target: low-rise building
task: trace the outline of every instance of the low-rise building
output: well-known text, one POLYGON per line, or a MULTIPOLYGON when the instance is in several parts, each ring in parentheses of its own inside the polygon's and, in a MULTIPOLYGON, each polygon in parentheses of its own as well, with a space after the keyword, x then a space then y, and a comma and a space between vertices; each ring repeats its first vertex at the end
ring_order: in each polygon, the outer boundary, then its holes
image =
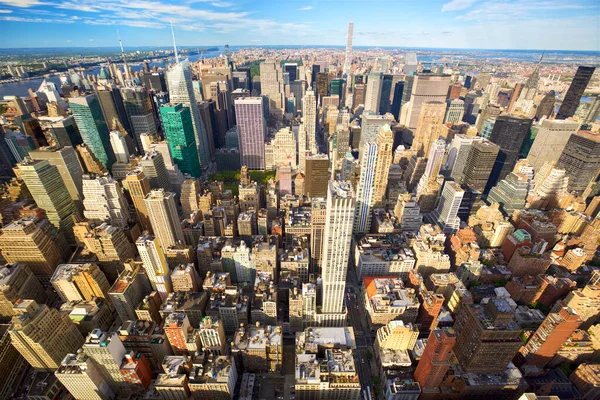
POLYGON ((250 372, 280 372, 282 367, 283 352, 281 327, 271 326, 262 326, 258 323, 254 325, 247 326, 241 325, 235 333, 231 348, 231 352, 241 361, 244 369, 250 372))
POLYGON ((361 388, 353 354, 356 344, 352 327, 345 328, 309 328, 296 334, 295 381, 295 397, 299 400, 306 400, 319 398, 357 400, 361 399, 361 388))
POLYGON ((409 271, 415 266, 415 258, 412 249, 408 246, 407 241, 405 236, 400 234, 372 234, 361 237, 356 243, 354 255, 356 271, 359 279, 368 276, 397 276, 403 279, 407 279, 409 271))
POLYGON ((405 288, 401 279, 393 276, 386 277, 363 277, 363 299, 370 325, 375 327, 387 324, 393 320, 401 320, 405 323, 412 323, 416 322, 420 305, 415 293, 414 289, 405 288))
POLYGON ((202 353, 196 357, 189 374, 189 380, 188 384, 191 394, 191 398, 199 400, 209 399, 212 400, 231 400, 234 394, 238 376, 234 357, 222 356, 218 356, 207 353, 202 353))

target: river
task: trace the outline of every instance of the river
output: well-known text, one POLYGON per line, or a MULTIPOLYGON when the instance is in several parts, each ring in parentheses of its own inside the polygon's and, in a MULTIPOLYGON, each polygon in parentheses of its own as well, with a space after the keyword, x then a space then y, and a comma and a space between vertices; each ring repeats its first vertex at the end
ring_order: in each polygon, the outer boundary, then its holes
MULTIPOLYGON (((55 83, 60 90, 60 81, 59 76, 52 76, 48 78, 38 78, 25 81, 14 82, 10 83, 0 84, 0 101, 6 96, 12 96, 29 97, 28 90, 31 87, 34 91, 39 88, 44 79, 55 83)), ((225 53, 223 47, 216 51, 210 51, 202 53, 204 58, 213 58, 225 53)), ((156 66, 160 68, 164 68, 166 62, 170 62, 166 59, 159 61, 150 63, 150 68, 156 66)), ((144 66, 140 63, 136 63, 130 66, 134 72, 142 70, 144 66)), ((100 71, 100 67, 96 67, 84 73, 87 74, 98 74, 100 71)), ((197 61, 200 57, 200 55, 193 55, 187 58, 192 62, 197 61)))

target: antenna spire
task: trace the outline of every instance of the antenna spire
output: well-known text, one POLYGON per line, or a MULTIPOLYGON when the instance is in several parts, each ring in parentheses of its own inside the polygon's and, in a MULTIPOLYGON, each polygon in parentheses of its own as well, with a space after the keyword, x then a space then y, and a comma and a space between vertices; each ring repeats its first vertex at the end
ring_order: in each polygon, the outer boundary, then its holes
POLYGON ((120 37, 119 31, 117 29, 117 33, 123 60, 124 64, 125 74, 125 79, 130 81, 131 79, 129 68, 127 62, 126 56, 123 48, 122 41, 120 37))
POLYGON ((172 21, 170 21, 171 28, 172 32, 173 43, 175 55, 176 63, 179 64, 179 57, 177 48, 176 43, 173 26, 172 21))

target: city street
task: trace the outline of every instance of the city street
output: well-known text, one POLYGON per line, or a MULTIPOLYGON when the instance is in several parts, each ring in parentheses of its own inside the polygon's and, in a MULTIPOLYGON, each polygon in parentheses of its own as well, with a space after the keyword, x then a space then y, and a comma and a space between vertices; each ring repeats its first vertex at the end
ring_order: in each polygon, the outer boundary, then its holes
POLYGON ((366 355, 370 352, 373 356, 373 345, 374 341, 370 331, 369 332, 365 311, 360 298, 360 291, 356 283, 357 281, 355 271, 349 267, 345 299, 350 324, 354 329, 357 349, 355 355, 355 360, 357 371, 361 384, 361 388, 364 390, 371 385, 373 375, 377 374, 376 370, 372 370, 371 362, 366 355))

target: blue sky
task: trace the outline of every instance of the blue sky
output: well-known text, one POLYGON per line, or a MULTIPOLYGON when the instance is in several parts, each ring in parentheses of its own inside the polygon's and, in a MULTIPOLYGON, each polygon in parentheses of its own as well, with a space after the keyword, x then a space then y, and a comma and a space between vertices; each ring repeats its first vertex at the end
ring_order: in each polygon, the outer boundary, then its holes
POLYGON ((355 23, 354 45, 361 46, 452 47, 461 48, 600 50, 600 0, 372 0, 253 0, 0 0, 0 48, 25 47, 117 46, 117 28, 126 46, 166 46, 171 44, 169 21, 174 23, 178 45, 264 45, 293 44, 344 45, 348 20, 355 23))

